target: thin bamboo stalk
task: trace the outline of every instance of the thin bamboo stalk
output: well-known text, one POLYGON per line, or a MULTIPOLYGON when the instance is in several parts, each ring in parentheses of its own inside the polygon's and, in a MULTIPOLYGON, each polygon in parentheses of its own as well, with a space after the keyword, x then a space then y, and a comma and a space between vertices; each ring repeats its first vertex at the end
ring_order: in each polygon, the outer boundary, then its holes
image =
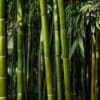
POLYGON ((18 24, 17 33, 17 54, 18 60, 17 65, 18 63, 17 68, 17 100, 22 100, 23 96, 23 39, 22 24, 22 0, 17 0, 17 26, 18 24))
POLYGON ((58 24, 59 26, 58 19, 58 11, 57 0, 53 0, 53 11, 54 25, 54 29, 55 43, 55 58, 56 70, 57 84, 57 94, 58 100, 62 100, 62 88, 61 85, 62 87, 61 80, 61 64, 60 59, 61 61, 60 56, 60 42, 59 29, 58 24))
POLYGON ((44 53, 45 67, 46 78, 47 86, 47 92, 48 100, 53 100, 54 99, 53 88, 53 84, 52 79, 53 81, 52 76, 51 66, 50 55, 50 48, 49 33, 48 24, 47 20, 47 16, 46 9, 47 11, 46 6, 46 1, 44 0, 40 0, 40 8, 42 21, 42 25, 43 39, 44 53))
POLYGON ((16 81, 15 77, 16 79, 15 75, 16 77, 16 72, 15 71, 16 67, 17 53, 17 42, 16 31, 17 30, 13 31, 14 36, 13 37, 13 42, 12 40, 13 44, 13 48, 12 59, 11 72, 11 96, 14 100, 15 98, 15 96, 16 90, 15 88, 16 86, 15 82, 16 83, 15 79, 16 81))
POLYGON ((95 84, 96 90, 95 88, 96 94, 96 100, 100 99, 99 98, 100 89, 99 86, 100 83, 99 78, 100 68, 99 70, 100 62, 100 34, 98 30, 96 33, 96 80, 95 84))
POLYGON ((37 100, 43 100, 42 97, 43 97, 42 94, 43 96, 42 88, 43 90, 42 86, 43 80, 42 82, 43 76, 43 72, 44 66, 43 53, 43 41, 42 32, 41 30, 40 38, 40 42, 39 55, 39 63, 38 74, 39 72, 38 77, 38 93, 39 93, 38 97, 39 99, 37 100))
POLYGON ((87 87, 86 95, 87 93, 86 98, 86 100, 90 100, 91 94, 90 90, 91 92, 91 38, 90 29, 90 25, 86 27, 86 39, 85 37, 86 43, 85 41, 86 46, 85 49, 86 47, 85 52, 85 60, 86 64, 85 62, 86 65, 85 65, 87 68, 86 76, 88 76, 87 79, 87 84, 86 89, 87 87))
POLYGON ((96 73, 96 57, 95 50, 96 46, 95 48, 96 44, 95 37, 96 36, 92 35, 92 57, 91 55, 92 59, 91 63, 92 61, 91 68, 91 100, 95 100, 95 87, 96 73))
POLYGON ((27 73, 26 77, 27 81, 27 91, 29 89, 28 84, 29 84, 30 72, 31 68, 30 70, 30 62, 31 48, 31 39, 32 35, 31 26, 32 17, 31 6, 31 2, 32 4, 31 0, 29 0, 30 4, 29 12, 28 19, 28 39, 27 43, 28 41, 27 46, 28 44, 27 53, 27 67, 26 71, 27 73))
POLYGON ((7 89, 6 80, 7 71, 6 62, 6 32, 5 17, 5 0, 0 0, 0 100, 7 100, 7 94, 6 87, 7 89))
POLYGON ((69 56, 69 44, 67 38, 66 30, 65 19, 65 14, 63 0, 58 0, 59 15, 60 21, 60 30, 61 42, 62 54, 63 64, 64 76, 65 90, 65 96, 66 100, 71 100, 71 90, 70 83, 71 85, 70 75, 70 71, 69 56))

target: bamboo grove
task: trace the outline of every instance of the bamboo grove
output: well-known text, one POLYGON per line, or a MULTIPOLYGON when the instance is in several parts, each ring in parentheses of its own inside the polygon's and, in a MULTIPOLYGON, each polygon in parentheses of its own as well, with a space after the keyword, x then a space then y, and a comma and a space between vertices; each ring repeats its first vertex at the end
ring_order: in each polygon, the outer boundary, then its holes
POLYGON ((100 63, 100 0, 0 0, 0 100, 99 100, 100 98, 100 67, 99 69, 100 63))

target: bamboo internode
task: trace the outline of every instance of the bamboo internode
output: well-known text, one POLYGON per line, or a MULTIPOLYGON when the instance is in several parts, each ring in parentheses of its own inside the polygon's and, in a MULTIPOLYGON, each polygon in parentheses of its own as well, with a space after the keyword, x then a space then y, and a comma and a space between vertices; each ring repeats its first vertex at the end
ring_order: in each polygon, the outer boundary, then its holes
POLYGON ((7 70, 6 63, 6 33, 5 26, 6 28, 5 23, 5 0, 0 0, 0 100, 7 100, 7 84, 6 86, 7 80, 7 73, 6 68, 7 70))
POLYGON ((46 0, 40 0, 40 7, 41 15, 42 27, 43 39, 44 53, 45 67, 46 78, 47 88, 47 92, 48 100, 54 100, 53 85, 53 81, 52 78, 53 80, 52 75, 51 67, 50 54, 50 48, 49 35, 49 31, 48 27, 47 16, 46 11, 47 13, 46 9, 47 10, 46 4, 46 0))
POLYGON ((17 63, 17 100, 23 100, 23 39, 22 24, 22 4, 23 0, 17 0, 17 23, 18 27, 17 32, 17 58, 18 56, 17 60, 18 58, 17 63))
POLYGON ((65 90, 65 99, 67 100, 71 100, 71 88, 70 83, 71 85, 70 75, 70 71, 69 56, 69 43, 67 39, 68 39, 67 36, 66 32, 65 17, 65 13, 63 0, 58 0, 59 15, 60 21, 60 30, 61 44, 62 55, 63 63, 64 76, 65 90))

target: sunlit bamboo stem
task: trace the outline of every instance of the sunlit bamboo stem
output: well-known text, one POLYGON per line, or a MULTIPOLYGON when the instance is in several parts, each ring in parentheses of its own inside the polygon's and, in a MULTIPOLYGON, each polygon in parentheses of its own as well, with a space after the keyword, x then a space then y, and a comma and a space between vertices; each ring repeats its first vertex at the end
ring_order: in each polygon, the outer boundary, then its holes
POLYGON ((0 100, 7 100, 7 83, 6 85, 7 81, 6 82, 7 77, 5 76, 7 76, 7 72, 6 59, 6 30, 5 26, 6 28, 5 21, 5 4, 6 0, 0 0, 0 100))

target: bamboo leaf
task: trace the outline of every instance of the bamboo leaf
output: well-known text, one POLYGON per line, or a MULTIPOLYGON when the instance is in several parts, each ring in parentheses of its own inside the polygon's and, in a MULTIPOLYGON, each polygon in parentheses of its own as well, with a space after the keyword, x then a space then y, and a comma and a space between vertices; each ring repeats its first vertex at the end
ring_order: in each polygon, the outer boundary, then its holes
POLYGON ((86 19, 86 23, 88 26, 89 22, 89 19, 86 19))
POLYGON ((91 4, 87 4, 83 6, 79 11, 80 12, 85 13, 91 9, 92 5, 91 4))
POLYGON ((96 25, 97 29, 99 29, 100 31, 100 17, 98 18, 96 18, 96 25))
POLYGON ((79 45, 82 56, 84 59, 84 45, 83 40, 80 36, 79 41, 79 45))
POLYGON ((78 25, 81 19, 81 15, 78 15, 76 19, 75 18, 76 22, 76 27, 78 25))
POLYGON ((78 45, 78 37, 74 42, 71 48, 70 47, 69 56, 71 58, 76 49, 78 45))
POLYGON ((91 32, 94 33, 95 33, 95 25, 91 24, 91 32))

